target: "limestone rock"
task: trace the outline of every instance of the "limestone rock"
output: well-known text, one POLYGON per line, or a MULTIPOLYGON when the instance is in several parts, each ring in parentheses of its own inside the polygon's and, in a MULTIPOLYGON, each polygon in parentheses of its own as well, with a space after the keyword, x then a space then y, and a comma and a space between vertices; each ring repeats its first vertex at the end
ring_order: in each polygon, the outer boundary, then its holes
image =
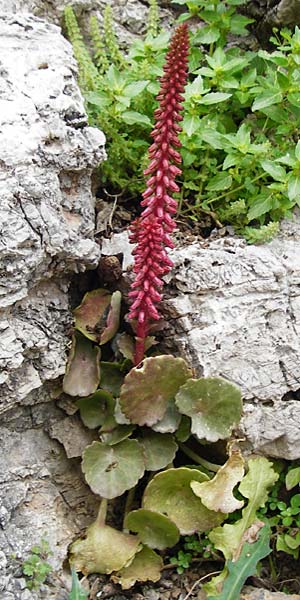
MULTIPOLYGON (((0 426, 0 597, 9 600, 27 600, 44 598, 48 600, 63 599, 68 598, 67 591, 61 580, 56 578, 55 571, 60 571, 71 541, 90 524, 96 513, 98 501, 83 482, 80 466, 78 462, 68 460, 62 445, 48 437, 44 427, 48 424, 54 429, 62 423, 63 413, 51 402, 46 402, 33 407, 26 407, 6 413, 5 423, 0 426), (25 589, 26 582, 22 575, 22 564, 31 553, 31 548, 35 545, 39 545, 44 538, 53 552, 47 559, 54 571, 50 578, 52 585, 36 595, 25 589)), ((76 445, 76 434, 73 430, 73 444, 76 445)), ((51 400, 47 396, 44 391, 44 400, 51 400)))
POLYGON ((69 285, 73 275, 97 266, 100 254, 99 246, 94 240, 94 201, 91 191, 91 172, 105 157, 104 134, 88 126, 83 100, 76 82, 77 69, 70 44, 63 38, 59 28, 33 16, 5 14, 0 16, 0 312, 0 505, 0 595, 2 600, 65 599, 68 593, 59 580, 52 579, 57 591, 47 588, 38 595, 27 589, 21 566, 30 553, 30 548, 46 537, 54 556, 48 558, 55 570, 61 569, 68 545, 93 519, 97 500, 84 483, 77 459, 68 460, 62 445, 48 435, 61 439, 62 423, 66 431, 66 447, 69 454, 77 457, 84 443, 83 434, 76 415, 68 417, 53 403, 60 391, 59 379, 64 372, 70 325, 72 320, 68 294, 69 285))
POLYGON ((70 274, 96 266, 99 258, 99 247, 93 239, 94 225, 94 203, 91 191, 91 170, 105 157, 103 133, 88 126, 82 99, 75 80, 76 68, 69 43, 62 37, 58 28, 33 17, 23 15, 16 17, 6 15, 0 18, 1 71, 0 120, 0 269, 1 276, 0 295, 0 414, 14 403, 25 400, 31 390, 39 388, 44 381, 55 379, 64 372, 67 326, 70 321, 67 292, 70 274))
MULTIPOLYGON (((268 455, 291 459, 300 458, 300 434, 299 430, 300 408, 297 393, 300 387, 300 226, 298 221, 283 225, 281 235, 271 243, 261 246, 250 246, 240 239, 227 237, 205 242, 199 242, 176 249, 171 253, 174 266, 170 283, 170 297, 165 303, 167 315, 170 321, 169 347, 187 359, 200 376, 222 376, 240 386, 244 400, 244 417, 242 423, 242 431, 250 442, 253 450, 262 452, 268 455)), ((168 341, 168 332, 164 333, 164 341, 168 341)))
POLYGON ((246 586, 243 590, 241 596, 241 600, 300 600, 300 595, 296 594, 287 594, 279 592, 272 592, 268 590, 264 589, 259 589, 246 586))
MULTIPOLYGON (((69 5, 73 6, 84 32, 88 32, 90 14, 96 15, 101 28, 103 20, 103 12, 109 0, 52 0, 50 3, 43 0, 0 0, 0 13, 29 13, 42 18, 51 23, 62 24, 64 8, 69 5)), ((141 34, 145 33, 148 16, 149 7, 142 0, 110 0, 109 3, 112 8, 114 22, 114 26, 120 45, 126 48, 141 34)), ((160 8, 160 17, 162 26, 167 27, 174 21, 174 13, 170 10, 166 8, 160 8)))

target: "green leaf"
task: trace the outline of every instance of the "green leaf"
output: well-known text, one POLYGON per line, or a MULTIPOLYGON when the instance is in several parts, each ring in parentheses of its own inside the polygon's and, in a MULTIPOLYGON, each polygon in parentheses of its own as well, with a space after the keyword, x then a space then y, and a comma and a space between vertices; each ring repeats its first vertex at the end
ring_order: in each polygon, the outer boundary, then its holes
POLYGON ((174 546, 178 543, 180 535, 178 528, 169 518, 162 514, 150 510, 142 509, 138 509, 127 514, 124 523, 124 527, 129 530, 138 534, 140 540, 150 548, 162 550, 166 548, 174 546))
POLYGON ((69 357, 63 382, 63 389, 65 393, 71 396, 76 396, 85 397, 94 393, 98 386, 100 378, 100 368, 99 364, 100 354, 100 348, 92 345, 91 342, 80 334, 76 332, 72 339, 72 346, 69 357))
POLYGON ((121 410, 130 421, 135 424, 151 426, 161 420, 164 416, 167 410, 168 404, 174 397, 180 387, 190 376, 191 372, 186 363, 183 359, 174 357, 170 355, 160 355, 162 356, 146 358, 143 362, 141 367, 132 369, 125 378, 121 389, 120 400, 121 410))
POLYGON ((133 559, 134 556, 139 549, 140 543, 138 537, 118 531, 107 525, 101 525, 96 521, 87 529, 86 536, 84 540, 79 539, 72 544, 70 548, 70 563, 72 567, 86 575, 93 573, 109 574, 120 569, 133 559))
POLYGON ((125 86, 122 92, 124 96, 126 96, 130 98, 134 97, 138 95, 146 88, 149 83, 149 80, 144 80, 140 81, 137 81, 133 83, 131 83, 125 86))
POLYGON ((203 504, 200 499, 195 496, 190 486, 192 481, 204 482, 208 480, 208 476, 197 469, 191 469, 183 467, 175 469, 171 468, 155 475, 146 488, 144 493, 142 506, 146 509, 164 514, 176 524, 182 535, 190 535, 196 532, 201 532, 209 530, 224 519, 224 515, 208 510, 203 504))
POLYGON ((109 393, 102 390, 97 390, 94 394, 76 401, 76 404, 79 408, 80 412, 80 416, 85 426, 93 430, 103 424, 107 416, 108 411, 110 406, 113 411, 114 402, 113 397, 109 393))
POLYGON ((134 426, 130 425, 120 425, 116 424, 110 431, 104 430, 104 427, 101 428, 99 436, 101 441, 107 445, 113 446, 126 439, 131 436, 135 428, 134 426))
POLYGON ((300 161, 300 141, 298 141, 295 148, 295 155, 297 160, 300 161))
POLYGON ((288 180, 288 197, 291 201, 295 200, 299 207, 300 205, 300 175, 297 175, 291 174, 288 180))
POLYGON ((76 571, 73 566, 71 570, 72 572, 72 588, 68 600, 87 600, 88 596, 87 592, 85 592, 85 591, 80 584, 76 571))
POLYGON ((156 424, 152 425, 152 429, 156 432, 165 434, 166 433, 174 433, 176 432, 182 417, 177 408, 175 404, 174 399, 173 399, 168 402, 166 411, 162 419, 157 422, 156 424))
POLYGON ((247 217, 249 221, 258 218, 258 217, 267 213, 273 208, 273 201, 272 194, 269 194, 266 198, 265 194, 261 194, 263 195, 257 197, 255 202, 250 208, 247 214, 247 217))
POLYGON ((121 299, 121 292, 117 290, 112 294, 106 324, 103 328, 100 338, 100 346, 106 343, 114 337, 118 330, 119 326, 120 317, 121 299))
POLYGON ((114 64, 111 64, 106 74, 106 78, 109 84, 109 86, 112 90, 116 90, 119 94, 122 89, 124 85, 124 80, 123 76, 119 70, 118 70, 114 64))
POLYGON ((176 404, 180 412, 190 417, 192 422, 191 428, 191 432, 199 438, 214 442, 218 440, 227 438, 230 434, 234 426, 238 423, 241 416, 242 408, 241 394, 239 389, 234 385, 222 378, 201 378, 199 379, 190 379, 181 387, 176 396, 176 404))
POLYGON ((290 490, 300 483, 300 467, 296 467, 296 468, 290 470, 287 474, 285 480, 286 487, 288 491, 290 490))
POLYGON ((111 294, 105 289, 100 288, 87 293, 85 295, 79 307, 74 310, 75 324, 75 328, 79 331, 86 337, 92 341, 99 342, 101 333, 105 323, 109 306, 111 301, 111 294))
POLYGON ((156 582, 160 579, 163 566, 162 558, 155 552, 151 549, 147 547, 143 547, 141 551, 136 554, 133 560, 129 565, 122 568, 122 570, 112 576, 112 580, 116 583, 119 583, 123 589, 129 589, 137 582, 142 582, 149 581, 156 582))
POLYGON ((151 127, 151 122, 148 116, 135 111, 125 111, 121 113, 120 118, 126 123, 130 125, 134 125, 138 124, 148 126, 146 127, 151 127))
POLYGON ((231 513, 243 507, 244 502, 236 499, 233 494, 233 491, 238 482, 240 482, 244 474, 244 461, 240 451, 234 451, 227 461, 218 471, 212 480, 200 483, 196 482, 191 482, 191 487, 193 491, 201 500, 204 505, 211 510, 218 511, 225 513, 231 513))
POLYGON ((248 577, 252 576, 256 573, 257 565, 261 560, 270 554, 271 550, 269 544, 271 533, 270 526, 264 523, 259 532, 258 539, 251 543, 245 542, 240 555, 236 561, 228 561, 226 565, 228 573, 223 585, 222 591, 214 596, 208 596, 208 600, 240 600, 240 593, 243 586, 248 577))
POLYGON ((127 490, 135 486, 139 479, 143 476, 145 468, 142 448, 136 440, 125 440, 113 446, 108 446, 100 442, 94 442, 85 449, 83 453, 82 469, 88 484, 94 493, 108 499, 114 498, 120 496, 127 490))
POLYGON ((249 500, 247 505, 242 509, 242 518, 233 524, 226 524, 213 530, 208 536, 217 549, 221 550, 227 560, 235 560, 239 554, 243 537, 248 529, 249 529, 256 519, 256 512, 260 507, 264 505, 268 497, 268 490, 278 480, 279 476, 272 468, 272 463, 263 457, 257 457, 248 461, 248 472, 242 481, 238 489, 241 494, 249 500))
POLYGON ((120 394, 120 390, 124 380, 124 376, 121 372, 118 364, 104 361, 101 361, 100 365, 101 369, 101 379, 100 384, 101 388, 111 393, 114 397, 118 397, 120 394))
POLYGON ((143 448, 145 464, 146 470, 153 471, 157 471, 162 469, 172 462, 174 460, 178 447, 171 434, 164 434, 148 431, 138 440, 143 448))
POLYGON ((95 105, 96 106, 100 108, 105 108, 111 104, 111 100, 108 98, 106 93, 104 92, 89 92, 85 94, 85 98, 89 104, 95 105))
POLYGON ((183 120, 182 124, 183 130, 186 134, 189 138, 190 137, 200 128, 200 123, 201 125, 200 119, 198 115, 186 115, 183 120))
POLYGON ((202 97, 200 101, 199 102, 200 104, 209 105, 217 104, 225 101, 231 97, 232 95, 231 93, 217 92, 211 92, 202 97))
POLYGON ((214 191, 225 190, 229 188, 232 184, 232 176, 227 174, 228 173, 221 172, 214 176, 209 182, 205 188, 209 191, 214 191))
POLYGON ((185 91, 185 99, 186 101, 191 99, 200 99, 202 94, 204 93, 204 89, 203 80, 201 76, 202 75, 198 75, 192 82, 187 84, 185 91))
POLYGON ((299 556, 299 546, 296 548, 292 549, 287 543, 285 539, 286 535, 284 534, 279 534, 277 535, 276 546, 276 550, 278 551, 282 551, 289 555, 293 556, 294 559, 297 560, 299 556))
POLYGON ((284 182, 286 181, 286 170, 282 167, 276 163, 270 160, 264 160, 260 161, 260 163, 263 168, 265 172, 272 176, 273 179, 277 181, 284 182))
POLYGON ((282 101, 282 93, 279 91, 270 90, 266 90, 261 94, 257 96, 252 106, 252 111, 255 111, 277 104, 282 101))
POLYGON ((208 26, 204 26, 194 35, 193 40, 193 44, 210 44, 216 42, 220 37, 220 32, 218 28, 216 27, 208 26))
POLYGON ((213 148, 216 149, 223 149, 223 136, 219 132, 214 129, 206 128, 208 129, 201 130, 201 138, 213 148))

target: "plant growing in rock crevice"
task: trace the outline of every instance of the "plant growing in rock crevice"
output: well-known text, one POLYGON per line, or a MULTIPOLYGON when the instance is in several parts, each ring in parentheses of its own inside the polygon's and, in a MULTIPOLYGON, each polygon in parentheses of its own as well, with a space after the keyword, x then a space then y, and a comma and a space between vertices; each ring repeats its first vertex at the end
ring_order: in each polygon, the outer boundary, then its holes
POLYGON ((154 142, 150 149, 151 162, 145 174, 150 176, 142 204, 144 210, 131 229, 133 241, 137 243, 135 254, 135 277, 130 295, 133 300, 128 319, 136 322, 136 346, 123 337, 115 338, 119 325, 120 293, 99 289, 86 294, 80 306, 74 311, 76 333, 64 380, 64 391, 75 397, 83 422, 91 429, 99 428, 99 440, 86 447, 83 453, 82 467, 87 483, 102 499, 97 519, 88 529, 84 538, 74 542, 70 549, 70 564, 85 575, 96 572, 108 574, 126 590, 137 581, 158 581, 164 563, 158 552, 176 544, 179 536, 206 533, 216 548, 223 553, 226 564, 221 576, 210 584, 209 592, 215 594, 227 579, 236 578, 233 562, 243 563, 242 577, 239 569, 237 593, 256 561, 268 553, 267 532, 263 522, 257 520, 257 510, 265 502, 268 489, 278 478, 268 461, 260 457, 249 461, 246 476, 244 460, 239 450, 231 444, 228 448, 229 458, 223 466, 210 463, 202 457, 202 444, 228 439, 241 416, 242 404, 239 388, 220 377, 195 379, 188 365, 182 358, 166 355, 144 357, 146 340, 152 323, 160 318, 157 306, 161 299, 162 277, 172 267, 164 247, 173 246, 169 236, 174 228, 173 215, 177 205, 169 194, 178 189, 174 179, 178 172, 179 153, 173 146, 177 147, 182 94, 186 79, 187 25, 180 25, 172 39, 159 95, 160 106, 155 113, 157 121, 153 134, 154 142), (106 523, 107 502, 126 493, 127 497, 123 531, 118 531, 106 523), (128 360, 111 363, 100 360, 101 349, 114 338, 119 351, 128 360), (153 475, 145 487, 140 508, 131 511, 136 485, 148 471, 153 475), (241 517, 234 525, 224 523, 228 514, 243 507, 241 517), (246 541, 251 545, 252 567, 247 569, 247 557, 241 551, 246 541), (189 457, 188 464, 175 468, 178 449, 189 457), (233 492, 238 484, 244 500, 237 500, 233 492))

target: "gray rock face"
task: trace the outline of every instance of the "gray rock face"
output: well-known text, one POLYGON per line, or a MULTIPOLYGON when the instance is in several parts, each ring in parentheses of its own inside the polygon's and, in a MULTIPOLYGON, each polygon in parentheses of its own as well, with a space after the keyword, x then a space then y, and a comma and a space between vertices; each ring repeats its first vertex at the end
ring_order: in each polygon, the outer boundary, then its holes
MULTIPOLYGON (((94 203, 91 191, 91 175, 93 168, 105 158, 104 134, 88 126, 82 98, 76 83, 76 66, 69 43, 62 37, 59 28, 30 15, 1 15, 0 20, 0 283, 0 414, 4 414, 0 422, 0 596, 6 600, 27 600, 37 597, 26 589, 20 565, 34 544, 39 544, 43 536, 47 539, 54 554, 49 559, 55 569, 61 566, 72 538, 85 528, 94 513, 95 500, 83 482, 77 459, 67 460, 63 446, 55 440, 61 440, 63 425, 68 456, 79 456, 80 450, 88 441, 76 416, 68 416, 54 406, 56 379, 64 373, 71 315, 68 296, 69 283, 73 273, 96 267, 100 254, 99 247, 94 240, 94 203)), ((41 597, 58 598, 48 590, 41 597)), ((65 593, 59 582, 62 599, 65 593)))
POLYGON ((300 388, 300 228, 299 222, 283 224, 281 235, 271 243, 263 246, 248 246, 241 240, 233 238, 218 239, 209 243, 196 243, 172 252, 174 267, 171 283, 172 295, 166 302, 166 309, 170 319, 171 328, 170 345, 189 361, 199 374, 205 376, 222 376, 236 383, 241 389, 244 400, 244 417, 242 423, 242 432, 251 443, 252 449, 273 456, 291 459, 300 458, 300 434, 299 430, 300 408, 297 392, 300 388))
POLYGON ((30 391, 40 387, 45 380, 55 379, 63 373, 65 364, 66 326, 69 319, 67 292, 69 273, 95 267, 99 258, 99 246, 93 241, 94 221, 94 206, 90 184, 91 171, 104 157, 104 135, 99 131, 88 127, 82 99, 75 80, 76 69, 69 44, 61 35, 57 27, 28 16, 11 17, 3 16, 0 20, 1 71, 0 126, 0 270, 1 274, 0 297, 0 384, 0 413, 16 402, 24 401, 30 391))
MULTIPOLYGON (((126 48, 135 39, 141 34, 145 32, 148 19, 149 7, 143 2, 139 0, 53 0, 50 3, 43 0, 0 0, 0 12, 7 13, 6 12, 19 14, 28 13, 41 17, 52 23, 61 24, 62 21, 64 8, 68 5, 73 6, 83 28, 88 30, 88 24, 91 13, 97 16, 101 27, 103 20, 103 13, 105 5, 109 3, 112 8, 114 23, 114 27, 120 44, 126 48)), ((160 8, 161 25, 168 26, 174 19, 173 12, 165 8, 160 8)))

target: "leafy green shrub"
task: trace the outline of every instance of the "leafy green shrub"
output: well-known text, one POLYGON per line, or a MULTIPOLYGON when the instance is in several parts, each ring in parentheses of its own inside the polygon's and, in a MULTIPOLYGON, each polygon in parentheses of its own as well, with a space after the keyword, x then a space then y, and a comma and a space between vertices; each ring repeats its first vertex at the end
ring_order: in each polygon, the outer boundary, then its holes
MULTIPOLYGON (((179 200, 181 214, 196 222, 206 213, 218 223, 231 223, 251 242, 267 241, 277 233, 280 219, 291 216, 294 207, 300 205, 300 147, 298 140, 300 125, 299 61, 300 53, 300 31, 297 27, 294 34, 284 29, 279 39, 272 38, 275 49, 269 53, 264 50, 252 51, 226 45, 230 36, 244 36, 251 20, 236 13, 236 4, 242 4, 244 0, 233 0, 223 3, 217 1, 179 0, 178 4, 187 5, 188 12, 181 15, 179 20, 197 17, 206 24, 191 34, 190 72, 192 78, 186 90, 185 113, 181 137, 183 162, 182 189, 179 200)), ((94 17, 91 23, 91 38, 94 45, 94 63, 88 53, 72 10, 69 6, 65 11, 67 31, 80 67, 80 82, 86 99, 90 122, 103 129, 107 137, 108 161, 100 167, 100 184, 116 192, 126 191, 127 195, 134 197, 141 192, 144 183, 143 174, 146 148, 149 144, 155 98, 158 88, 157 78, 162 75, 162 63, 169 37, 167 31, 153 37, 157 29, 157 17, 150 17, 146 38, 133 43, 127 56, 121 53, 113 33, 113 24, 107 8, 104 31, 101 35, 94 17)), ((152 1, 150 16, 158 9, 152 1)))

